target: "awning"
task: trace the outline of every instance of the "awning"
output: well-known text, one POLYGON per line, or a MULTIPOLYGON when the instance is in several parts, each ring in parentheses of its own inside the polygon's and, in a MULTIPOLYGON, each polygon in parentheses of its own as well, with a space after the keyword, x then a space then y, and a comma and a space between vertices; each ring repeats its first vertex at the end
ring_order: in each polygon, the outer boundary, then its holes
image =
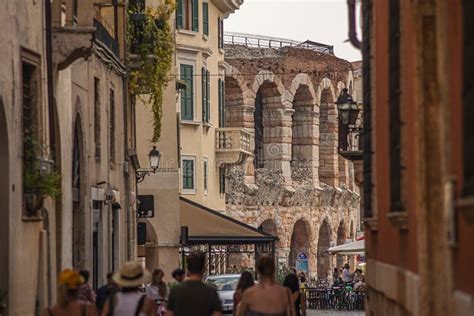
POLYGON ((273 236, 218 212, 180 196, 180 205, 181 225, 188 228, 187 245, 209 244, 218 245, 241 244, 256 244, 274 242, 277 238, 273 236))
POLYGON ((363 254, 365 251, 365 244, 364 240, 360 240, 340 245, 327 249, 332 254, 348 255, 363 254))

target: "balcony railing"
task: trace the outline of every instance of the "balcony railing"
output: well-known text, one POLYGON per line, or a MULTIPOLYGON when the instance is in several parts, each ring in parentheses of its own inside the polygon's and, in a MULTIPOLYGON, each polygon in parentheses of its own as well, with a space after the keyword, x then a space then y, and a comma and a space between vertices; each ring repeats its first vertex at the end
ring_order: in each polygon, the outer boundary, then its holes
POLYGON ((225 164, 237 164, 242 162, 246 156, 252 156, 252 147, 253 139, 252 134, 240 128, 218 128, 216 131, 216 144, 217 162, 218 166, 225 164))
POLYGON ((94 34, 94 38, 99 41, 103 44, 117 57, 119 57, 119 47, 114 28, 112 27, 100 13, 100 11, 96 8, 95 15, 93 21, 93 25, 96 29, 94 34))

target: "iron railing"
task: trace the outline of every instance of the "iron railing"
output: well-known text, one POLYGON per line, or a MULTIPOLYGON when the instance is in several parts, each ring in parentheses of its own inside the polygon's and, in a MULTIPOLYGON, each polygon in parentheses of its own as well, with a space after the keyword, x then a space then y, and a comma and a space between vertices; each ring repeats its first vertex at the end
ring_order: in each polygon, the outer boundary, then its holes
POLYGON ((93 24, 96 29, 94 33, 94 39, 99 41, 103 44, 117 57, 119 57, 119 46, 114 29, 106 20, 100 13, 100 11, 96 8, 95 16, 93 20, 93 24))

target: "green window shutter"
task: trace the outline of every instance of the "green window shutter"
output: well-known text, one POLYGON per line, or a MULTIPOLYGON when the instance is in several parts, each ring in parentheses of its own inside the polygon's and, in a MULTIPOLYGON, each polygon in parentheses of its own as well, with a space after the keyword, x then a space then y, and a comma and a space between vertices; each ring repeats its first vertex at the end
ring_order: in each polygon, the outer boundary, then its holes
POLYGON ((208 162, 206 159, 204 162, 204 190, 207 191, 208 189, 208 162))
POLYGON ((192 30, 196 32, 200 31, 199 30, 199 21, 198 6, 199 0, 192 0, 192 30))
POLYGON ((194 189, 194 161, 192 160, 183 160, 183 189, 194 189))
POLYGON ((210 105, 211 98, 210 89, 210 74, 208 70, 206 70, 206 92, 207 100, 206 104, 207 122, 211 121, 210 120, 210 116, 211 112, 210 105))
POLYGON ((225 82, 221 79, 220 78, 218 82, 219 94, 219 127, 225 127, 225 82))
POLYGON ((203 2, 203 32, 205 35, 209 35, 209 21, 208 2, 203 2))
POLYGON ((222 87, 221 86, 221 81, 222 81, 219 77, 218 82, 218 121, 219 127, 223 127, 222 120, 222 116, 221 114, 222 110, 222 96, 221 91, 222 87))
POLYGON ((180 29, 183 28, 183 1, 185 0, 177 0, 176 5, 176 28, 180 29))
POLYGON ((202 121, 204 122, 208 122, 207 117, 208 117, 207 108, 207 97, 208 99, 207 92, 206 72, 206 70, 203 66, 202 69, 201 79, 202 93, 202 121))
POLYGON ((189 65, 182 64, 180 66, 181 80, 184 80, 186 84, 186 89, 182 92, 181 97, 181 119, 186 120, 193 120, 194 116, 193 95, 194 90, 193 83, 193 66, 189 65))

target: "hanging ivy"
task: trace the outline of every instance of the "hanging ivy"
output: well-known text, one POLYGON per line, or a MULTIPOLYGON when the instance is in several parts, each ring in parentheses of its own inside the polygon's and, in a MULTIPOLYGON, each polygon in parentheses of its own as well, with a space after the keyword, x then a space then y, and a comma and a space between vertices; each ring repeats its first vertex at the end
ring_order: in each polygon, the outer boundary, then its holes
POLYGON ((156 8, 148 7, 142 12, 137 12, 137 8, 131 6, 129 9, 129 18, 127 39, 131 52, 139 57, 138 67, 133 68, 130 72, 130 83, 129 88, 132 95, 140 97, 145 104, 150 104, 153 114, 153 134, 151 140, 153 142, 158 142, 161 135, 161 126, 163 99, 164 91, 170 80, 170 71, 173 63, 174 41, 173 30, 169 22, 175 9, 175 0, 162 0, 162 3, 156 8))

